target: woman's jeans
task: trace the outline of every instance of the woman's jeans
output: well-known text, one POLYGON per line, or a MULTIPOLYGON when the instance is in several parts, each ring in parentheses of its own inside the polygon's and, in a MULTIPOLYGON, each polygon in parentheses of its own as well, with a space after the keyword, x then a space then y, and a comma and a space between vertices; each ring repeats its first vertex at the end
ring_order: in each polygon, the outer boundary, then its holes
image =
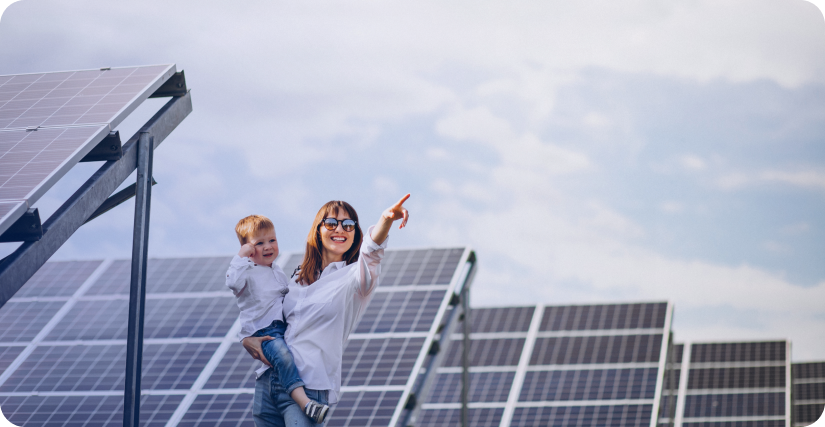
POLYGON ((285 389, 288 396, 295 389, 304 386, 294 362, 293 356, 284 340, 284 335, 287 325, 284 321, 276 320, 269 325, 255 332, 252 336, 257 337, 269 336, 275 339, 261 342, 262 351, 264 356, 273 368, 279 372, 275 380, 280 379, 282 380, 280 385, 285 389))
MULTIPOLYGON (((323 424, 317 424, 305 415, 302 409, 290 397, 278 380, 277 373, 274 369, 267 369, 256 382, 253 406, 253 416, 256 427, 309 427, 320 426, 323 424)), ((304 388, 308 397, 322 404, 328 404, 328 390, 321 391, 304 388)))

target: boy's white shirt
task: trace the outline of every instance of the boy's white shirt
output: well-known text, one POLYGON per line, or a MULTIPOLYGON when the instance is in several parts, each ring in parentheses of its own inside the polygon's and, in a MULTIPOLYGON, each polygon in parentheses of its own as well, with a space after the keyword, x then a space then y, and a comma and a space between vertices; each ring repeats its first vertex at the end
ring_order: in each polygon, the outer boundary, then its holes
POLYGON ((239 340, 252 335, 258 330, 270 325, 275 320, 283 320, 283 302, 284 296, 288 291, 288 279, 280 267, 273 263, 271 267, 256 264, 249 258, 235 255, 232 260, 227 271, 226 284, 234 293, 240 312, 241 329, 238 335, 239 340))

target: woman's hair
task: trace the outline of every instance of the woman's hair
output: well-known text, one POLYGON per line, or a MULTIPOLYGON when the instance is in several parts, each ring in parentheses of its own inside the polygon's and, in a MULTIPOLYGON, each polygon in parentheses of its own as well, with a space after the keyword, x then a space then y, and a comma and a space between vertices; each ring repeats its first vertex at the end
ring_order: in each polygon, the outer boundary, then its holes
POLYGON ((360 249, 363 239, 363 235, 356 211, 351 205, 343 201, 330 201, 321 207, 314 220, 313 225, 308 235, 306 249, 303 261, 297 274, 297 283, 310 284, 314 283, 320 276, 321 272, 323 247, 321 238, 320 229, 322 222, 325 218, 336 218, 340 209, 344 209, 351 219, 356 221, 355 233, 352 245, 348 251, 344 253, 343 259, 348 265, 358 260, 360 249))

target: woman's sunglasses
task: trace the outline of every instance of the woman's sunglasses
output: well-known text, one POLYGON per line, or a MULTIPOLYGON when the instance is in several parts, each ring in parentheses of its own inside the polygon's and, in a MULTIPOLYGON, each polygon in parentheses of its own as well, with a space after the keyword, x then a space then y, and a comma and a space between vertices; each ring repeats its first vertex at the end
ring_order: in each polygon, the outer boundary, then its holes
MULTIPOLYGON (((323 226, 328 230, 332 231, 336 229, 339 223, 339 220, 332 218, 325 218, 322 222, 323 226)), ((344 231, 349 232, 353 231, 355 229, 356 221, 349 219, 345 219, 340 222, 342 227, 344 231)))

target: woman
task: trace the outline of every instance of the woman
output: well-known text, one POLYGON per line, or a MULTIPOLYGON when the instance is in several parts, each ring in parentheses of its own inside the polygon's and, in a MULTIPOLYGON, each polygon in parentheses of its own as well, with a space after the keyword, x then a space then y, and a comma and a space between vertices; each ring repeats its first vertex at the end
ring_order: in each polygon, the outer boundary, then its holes
MULTIPOLYGON (((318 211, 308 236, 304 260, 294 276, 284 300, 284 315, 289 326, 285 334, 285 339, 292 353, 309 398, 331 406, 337 403, 340 392, 343 348, 351 331, 363 312, 379 280, 381 262, 390 228, 394 221, 401 219, 399 229, 405 227, 409 214, 402 205, 411 196, 407 195, 385 211, 375 226, 370 227, 366 236, 362 233, 355 210, 347 202, 333 201, 326 204, 318 211)), ((274 370, 267 368, 257 379, 253 408, 253 416, 258 427, 307 426, 317 425, 290 399, 280 399, 289 405, 279 408, 275 406, 271 397, 271 392, 286 393, 284 389, 270 390, 269 375, 278 375, 274 370)), ((269 337, 247 337, 243 342, 245 349, 256 359, 266 363, 261 350, 261 342, 269 337)))

